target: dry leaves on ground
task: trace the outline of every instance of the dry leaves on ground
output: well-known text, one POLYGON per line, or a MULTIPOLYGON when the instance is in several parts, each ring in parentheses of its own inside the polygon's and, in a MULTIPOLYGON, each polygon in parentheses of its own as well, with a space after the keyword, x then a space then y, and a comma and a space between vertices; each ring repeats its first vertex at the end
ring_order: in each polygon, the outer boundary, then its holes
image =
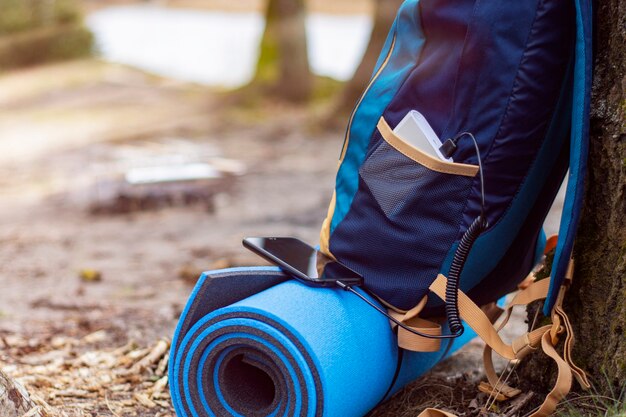
POLYGON ((94 348, 110 337, 106 331, 101 330, 81 338, 57 336, 49 340, 16 336, 0 337, 0 352, 4 353, 2 368, 9 375, 25 386, 40 406, 47 409, 49 415, 62 417, 111 415, 116 416, 174 416, 168 389, 167 368, 169 357, 169 341, 164 339, 158 341, 151 346, 142 347, 130 342, 115 349, 102 349, 94 348))

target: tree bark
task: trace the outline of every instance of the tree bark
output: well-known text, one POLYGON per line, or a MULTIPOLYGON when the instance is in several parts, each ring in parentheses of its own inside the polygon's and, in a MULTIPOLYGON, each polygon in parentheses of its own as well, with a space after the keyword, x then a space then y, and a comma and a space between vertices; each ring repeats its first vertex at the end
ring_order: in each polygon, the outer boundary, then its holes
POLYGON ((590 372, 598 389, 606 394, 609 383, 616 387, 625 383, 626 377, 626 138, 626 4, 620 0, 604 0, 595 3, 596 13, 594 83, 592 97, 591 132, 587 192, 575 253, 578 265, 574 283, 567 296, 566 307, 571 315, 577 339, 576 360, 590 372))
POLYGON ((366 87, 370 79, 379 55, 383 47, 398 10, 404 0, 376 0, 376 6, 374 20, 374 24, 368 46, 360 64, 357 69, 353 77, 345 86, 337 102, 334 114, 340 117, 346 116, 352 109, 366 87))
MULTIPOLYGON (((611 396, 619 393, 626 383, 626 133, 626 4, 620 0, 595 1, 594 66, 589 163, 585 201, 575 249, 576 269, 573 284, 566 296, 565 309, 572 321, 576 339, 574 350, 574 361, 587 371, 598 394, 611 396)), ((536 392, 539 386, 546 391, 554 380, 554 372, 546 372, 549 361, 534 358, 520 369, 521 379, 530 382, 536 392)))
POLYGON ((292 102, 304 102, 310 98, 313 86, 313 77, 309 67, 305 22, 305 7, 304 0, 268 0, 266 12, 266 26, 261 43, 261 49, 254 82, 263 86, 267 87, 267 93, 277 98, 292 102))

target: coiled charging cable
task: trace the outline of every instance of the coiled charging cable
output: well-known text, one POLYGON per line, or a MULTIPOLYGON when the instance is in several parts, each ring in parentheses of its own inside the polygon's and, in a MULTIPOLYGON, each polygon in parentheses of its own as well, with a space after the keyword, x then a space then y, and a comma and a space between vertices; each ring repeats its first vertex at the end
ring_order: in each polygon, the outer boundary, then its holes
MULTIPOLYGON (((455 252, 448 274, 445 295, 445 309, 449 327, 451 334, 445 335, 431 335, 420 332, 406 325, 393 317, 351 286, 339 280, 335 282, 339 287, 354 294, 378 312, 403 329, 412 334, 429 339, 453 339, 463 335, 464 329, 458 307, 458 298, 459 280, 470 251, 477 238, 489 226, 485 214, 485 192, 482 162, 478 144, 473 134, 469 132, 463 132, 444 142, 440 149, 441 153, 447 158, 451 157, 457 149, 458 141, 465 136, 470 137, 473 142, 478 162, 481 191, 481 213, 472 223, 463 235, 455 252)), ((366 288, 362 287, 365 292, 374 297, 366 288)))
POLYGON ((458 293, 460 276, 464 267, 470 251, 476 240, 484 230, 488 229, 488 222, 485 215, 485 191, 482 161, 478 144, 473 134, 466 131, 460 133, 453 138, 446 140, 440 149, 443 155, 448 158, 452 156, 456 150, 458 142, 462 137, 466 136, 472 139, 474 146, 478 162, 481 191, 481 210, 480 214, 472 223, 463 235, 455 252, 448 274, 445 295, 445 309, 449 327, 452 334, 459 336, 463 334, 464 330, 458 307, 458 293))

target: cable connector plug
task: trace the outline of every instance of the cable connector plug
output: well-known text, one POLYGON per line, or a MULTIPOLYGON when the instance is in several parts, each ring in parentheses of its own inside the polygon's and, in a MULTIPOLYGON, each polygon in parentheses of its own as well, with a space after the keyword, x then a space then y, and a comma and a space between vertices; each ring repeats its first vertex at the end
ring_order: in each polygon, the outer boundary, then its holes
POLYGON ((337 285, 338 286, 344 290, 347 291, 351 290, 351 286, 339 280, 335 282, 337 285))
POLYGON ((456 152, 457 148, 457 144, 455 139, 449 138, 451 139, 447 139, 439 149, 442 155, 446 158, 450 158, 456 152))

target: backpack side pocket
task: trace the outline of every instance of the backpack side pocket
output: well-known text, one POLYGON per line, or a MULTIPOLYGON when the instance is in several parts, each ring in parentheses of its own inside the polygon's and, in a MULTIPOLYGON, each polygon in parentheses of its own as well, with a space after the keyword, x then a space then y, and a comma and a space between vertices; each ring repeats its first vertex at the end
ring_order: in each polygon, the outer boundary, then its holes
POLYGON ((410 308, 428 291, 428 287, 436 277, 447 253, 457 237, 463 209, 478 167, 474 165, 447 162, 433 157, 405 142, 394 133, 382 117, 374 139, 374 146, 359 171, 359 187, 350 210, 331 237, 331 252, 341 261, 362 274, 367 285, 380 297, 399 308, 410 308))

